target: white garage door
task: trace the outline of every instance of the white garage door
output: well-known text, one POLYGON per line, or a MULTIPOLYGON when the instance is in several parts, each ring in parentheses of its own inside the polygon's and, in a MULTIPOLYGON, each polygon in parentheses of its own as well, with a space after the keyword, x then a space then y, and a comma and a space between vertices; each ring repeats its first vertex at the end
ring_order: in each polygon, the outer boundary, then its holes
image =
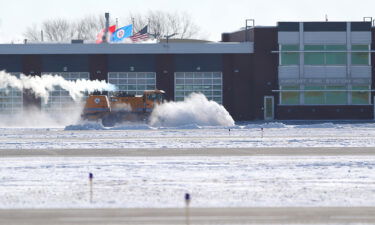
POLYGON ((183 101, 185 97, 194 92, 203 94, 210 100, 216 101, 217 103, 222 104, 222 91, 223 87, 222 83, 222 72, 176 72, 175 75, 175 101, 183 101))
POLYGON ((129 94, 139 95, 143 95, 144 90, 155 90, 156 88, 156 73, 152 72, 109 72, 108 75, 108 81, 110 84, 114 84, 117 88, 118 92, 119 91, 127 92, 129 94))

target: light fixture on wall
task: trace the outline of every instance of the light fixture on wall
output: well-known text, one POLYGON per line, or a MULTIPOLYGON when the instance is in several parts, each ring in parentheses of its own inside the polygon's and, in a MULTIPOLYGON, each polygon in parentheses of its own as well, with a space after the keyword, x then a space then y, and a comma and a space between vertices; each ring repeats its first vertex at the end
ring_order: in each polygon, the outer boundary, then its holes
POLYGON ((201 69, 201 67, 199 66, 195 68, 197 69, 195 70, 200 71, 201 69))
POLYGON ((167 70, 163 70, 163 73, 166 74, 169 72, 167 70))
POLYGON ((64 73, 65 72, 68 70, 67 66, 64 66, 63 69, 64 73))
POLYGON ((234 72, 235 73, 239 73, 239 69, 235 69, 234 72))
POLYGON ((130 66, 130 71, 134 71, 135 70, 134 66, 130 66))

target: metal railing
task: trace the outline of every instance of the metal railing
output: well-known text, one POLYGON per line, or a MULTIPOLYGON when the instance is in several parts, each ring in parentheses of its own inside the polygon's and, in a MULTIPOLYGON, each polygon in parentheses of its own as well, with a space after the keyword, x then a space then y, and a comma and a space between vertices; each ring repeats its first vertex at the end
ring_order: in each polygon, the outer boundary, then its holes
POLYGON ((248 42, 249 40, 249 32, 248 32, 250 29, 255 27, 255 20, 253 19, 246 19, 245 22, 245 42, 248 42))

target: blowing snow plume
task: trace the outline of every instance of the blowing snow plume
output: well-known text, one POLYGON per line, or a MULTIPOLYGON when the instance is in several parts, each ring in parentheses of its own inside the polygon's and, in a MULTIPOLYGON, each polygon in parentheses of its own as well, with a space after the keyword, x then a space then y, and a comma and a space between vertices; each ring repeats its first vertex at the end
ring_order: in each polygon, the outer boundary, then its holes
POLYGON ((223 106, 213 101, 209 101, 203 94, 197 93, 192 93, 182 102, 167 102, 157 106, 156 107, 153 112, 150 119, 150 125, 155 126, 161 126, 174 127, 187 125, 194 124, 202 126, 234 126, 234 120, 223 106))
POLYGON ((49 97, 49 92, 55 90, 57 86, 58 86, 67 91, 74 101, 79 101, 82 97, 84 92, 105 91, 114 91, 116 87, 103 81, 82 80, 70 81, 66 80, 62 77, 57 75, 28 76, 21 74, 20 78, 7 73, 1 70, 0 75, 0 88, 15 88, 19 90, 28 89, 32 91, 37 97, 42 97, 46 103, 49 97))
POLYGON ((21 91, 25 90, 29 90, 36 95, 35 96, 43 98, 45 104, 48 102, 50 91, 54 91, 56 87, 60 87, 68 92, 73 101, 70 103, 64 102, 63 110, 52 108, 51 112, 40 110, 38 106, 24 108, 19 112, 14 112, 8 115, 0 115, 0 127, 59 127, 78 122, 83 109, 82 98, 84 92, 105 91, 114 91, 116 87, 103 81, 80 80, 74 81, 69 81, 60 76, 54 75, 30 76, 21 75, 19 78, 0 70, 0 89, 5 89, 6 93, 8 88, 14 88, 21 91))

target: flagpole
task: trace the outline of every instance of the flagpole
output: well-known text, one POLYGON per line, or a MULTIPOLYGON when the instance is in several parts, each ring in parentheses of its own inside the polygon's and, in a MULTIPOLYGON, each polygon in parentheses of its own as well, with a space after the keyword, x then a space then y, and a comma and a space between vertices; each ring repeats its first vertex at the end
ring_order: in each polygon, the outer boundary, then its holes
MULTIPOLYGON (((150 20, 151 22, 150 18, 148 18, 147 31, 148 34, 150 34, 151 27, 150 24, 150 20)), ((154 38, 155 40, 155 37, 154 38)))
POLYGON ((118 18, 116 18, 116 29, 118 29, 118 18))
POLYGON ((133 17, 132 20, 132 32, 133 34, 132 35, 136 34, 135 33, 134 26, 135 28, 134 23, 135 19, 133 17))

